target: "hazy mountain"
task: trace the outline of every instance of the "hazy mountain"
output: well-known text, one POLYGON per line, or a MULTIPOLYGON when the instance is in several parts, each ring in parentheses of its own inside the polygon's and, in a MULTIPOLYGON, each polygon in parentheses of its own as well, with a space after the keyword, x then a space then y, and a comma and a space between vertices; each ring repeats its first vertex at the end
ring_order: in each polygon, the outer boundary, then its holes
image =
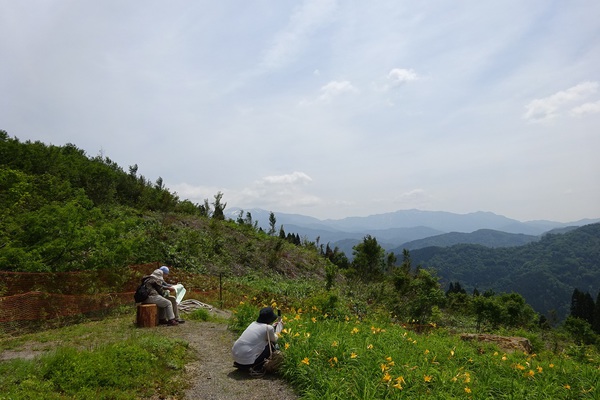
MULTIPOLYGON (((567 223, 548 221, 534 221, 522 222, 489 212, 478 212, 466 214, 460 214, 438 211, 424 211, 413 209, 361 217, 349 217, 341 219, 331 219, 321 220, 313 217, 275 212, 277 232, 282 225, 285 232, 296 234, 312 242, 319 238, 319 243, 325 244, 330 243, 331 248, 337 245, 341 249, 353 241, 360 242, 367 234, 376 237, 380 245, 389 251, 410 242, 438 235, 453 233, 453 239, 446 238, 442 240, 473 240, 479 244, 486 237, 496 236, 496 243, 492 247, 503 246, 497 243, 515 243, 519 240, 527 240, 526 236, 537 236, 554 229, 581 226, 600 221, 600 219, 589 219, 567 223), (475 234, 478 230, 489 230, 525 236, 520 238, 506 236, 502 238, 500 233, 494 234, 487 232, 475 234), (474 233, 473 235, 460 237, 459 233, 474 233)), ((244 216, 249 212, 256 223, 265 230, 269 229, 269 211, 258 209, 243 210, 244 216)), ((226 209, 226 217, 236 220, 239 215, 240 208, 226 209)), ((342 250, 351 257, 351 246, 349 251, 342 250)))
POLYGON ((508 233, 489 229, 480 229, 470 233, 454 232, 427 237, 423 239, 416 240, 405 243, 390 251, 400 255, 403 249, 413 250, 431 246, 447 247, 459 244, 477 244, 492 248, 499 247, 510 247, 519 246, 539 240, 540 236, 521 234, 508 233))

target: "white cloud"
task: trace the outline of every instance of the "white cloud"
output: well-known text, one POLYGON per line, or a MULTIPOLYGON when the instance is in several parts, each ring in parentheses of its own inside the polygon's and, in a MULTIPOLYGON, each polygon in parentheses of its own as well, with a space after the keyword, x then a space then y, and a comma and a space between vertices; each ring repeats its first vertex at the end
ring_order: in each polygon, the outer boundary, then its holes
POLYGON ((408 69, 394 68, 389 72, 387 77, 390 82, 392 86, 396 86, 419 79, 417 74, 413 69, 408 69))
POLYGON ((591 103, 586 103, 572 109, 571 111, 571 115, 576 116, 580 116, 588 114, 593 114, 600 113, 600 101, 595 102, 591 103))
POLYGON ((220 192, 227 194, 227 190, 218 187, 198 186, 192 185, 184 182, 179 184, 171 185, 167 185, 169 189, 177 193, 177 194, 181 200, 187 199, 195 203, 203 203, 206 198, 211 202, 216 194, 220 192))
POLYGON ((295 207, 299 207, 313 206, 321 202, 320 198, 305 191, 304 187, 312 182, 312 178, 303 172, 296 171, 290 174, 266 176, 255 182, 240 193, 234 196, 238 197, 236 204, 252 207, 259 205, 277 206, 278 210, 281 211, 295 207))
POLYGON ((268 176, 261 179, 260 182, 263 182, 267 184, 305 184, 310 182, 313 180, 306 173, 296 171, 291 174, 281 175, 268 176))
POLYGON ((550 96, 532 101, 526 105, 526 111, 523 118, 533 121, 542 121, 551 119, 560 114, 567 105, 574 102, 582 99, 597 92, 598 86, 598 82, 588 82, 581 83, 566 90, 558 92, 550 96))
POLYGON ((353 86, 349 81, 331 81, 322 87, 320 90, 319 100, 326 102, 330 102, 334 98, 343 95, 347 94, 358 93, 358 89, 353 86))
POLYGON ((242 208, 247 207, 251 208, 255 207, 268 208, 272 206, 276 207, 279 212, 296 207, 311 207, 321 203, 320 198, 305 191, 304 187, 312 182, 312 178, 305 173, 296 171, 289 174, 266 176, 241 189, 231 188, 222 188, 202 186, 196 186, 185 183, 171 185, 171 189, 176 192, 181 199, 187 199, 193 202, 202 204, 206 198, 211 203, 218 192, 222 192, 224 195, 223 202, 242 208))

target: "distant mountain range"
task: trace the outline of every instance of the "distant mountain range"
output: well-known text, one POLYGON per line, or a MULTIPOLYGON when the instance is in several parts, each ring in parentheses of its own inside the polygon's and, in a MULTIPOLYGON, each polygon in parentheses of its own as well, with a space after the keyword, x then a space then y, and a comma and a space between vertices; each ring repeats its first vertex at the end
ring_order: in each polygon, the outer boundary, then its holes
MULTIPOLYGON (((586 219, 565 223, 542 220, 522 222, 489 212, 477 212, 466 214, 458 214, 440 211, 425 211, 412 209, 361 217, 349 217, 341 219, 330 219, 322 220, 307 216, 274 212, 277 231, 283 226, 284 232, 297 234, 302 238, 324 244, 329 243, 331 248, 337 247, 351 258, 353 246, 361 242, 366 235, 374 236, 385 250, 400 254, 404 248, 411 250, 432 246, 446 247, 458 244, 478 244, 490 247, 509 247, 518 246, 539 240, 541 235, 548 232, 565 232, 571 229, 600 221, 600 219, 586 219)), ((266 231, 269 227, 269 217, 271 212, 261 209, 243 210, 244 217, 248 211, 255 222, 266 231)), ((237 218, 241 210, 237 208, 226 210, 227 217, 233 219, 237 218)))

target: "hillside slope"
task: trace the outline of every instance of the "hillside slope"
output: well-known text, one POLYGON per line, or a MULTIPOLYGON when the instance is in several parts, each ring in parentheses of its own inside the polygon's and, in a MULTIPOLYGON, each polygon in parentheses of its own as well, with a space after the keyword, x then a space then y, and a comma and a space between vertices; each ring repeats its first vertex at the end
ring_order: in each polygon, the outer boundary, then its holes
POLYGON ((403 245, 391 250, 396 254, 400 254, 403 249, 413 250, 432 246, 447 247, 459 244, 475 244, 493 248, 498 247, 513 247, 522 245, 539 240, 538 236, 508 233, 489 229, 481 229, 470 233, 454 232, 429 237, 404 243, 403 245))
POLYGON ((554 310, 561 319, 568 314, 571 294, 575 288, 596 296, 600 287, 600 224, 590 224, 563 234, 548 234, 543 236, 540 241, 513 248, 501 248, 493 249, 478 245, 457 245, 445 248, 439 247, 431 247, 410 251, 414 263, 436 270, 443 282, 447 283, 457 281, 470 290, 477 288, 480 292, 489 289, 499 292, 519 292, 539 312, 547 314, 554 310))

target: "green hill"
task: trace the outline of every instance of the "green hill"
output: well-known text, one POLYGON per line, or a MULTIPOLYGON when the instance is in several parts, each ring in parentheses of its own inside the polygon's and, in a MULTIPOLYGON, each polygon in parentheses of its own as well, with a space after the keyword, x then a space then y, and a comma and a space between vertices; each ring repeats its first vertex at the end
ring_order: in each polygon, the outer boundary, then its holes
POLYGON ((130 265, 157 261, 194 272, 243 274, 249 271, 280 274, 322 276, 326 261, 313 248, 293 245, 254 228, 251 216, 238 221, 226 221, 223 214, 226 205, 221 202, 222 194, 216 194, 213 201, 196 204, 180 199, 165 187, 160 177, 153 183, 137 172, 137 166, 130 166, 128 173, 108 158, 89 157, 74 145, 55 146, 37 142, 21 142, 0 130, 0 270, 11 271, 45 272, 120 268, 130 265))
POLYGON ((443 282, 459 281, 466 288, 472 290, 476 288, 480 291, 491 289, 497 292, 516 292, 522 294, 537 311, 546 314, 555 309, 561 319, 568 314, 572 292, 576 288, 595 295, 600 288, 600 224, 592 224, 561 234, 546 234, 538 241, 522 246, 510 248, 490 248, 479 245, 457 245, 445 248, 439 247, 431 247, 410 251, 414 262, 437 271, 443 282))
POLYGON ((490 229, 480 229, 470 233, 454 232, 432 236, 425 238, 408 242, 395 249, 391 250, 396 253, 401 253, 401 249, 413 250, 432 246, 447 247, 459 244, 476 244, 488 247, 511 247, 523 245, 535 241, 539 240, 539 236, 509 233, 490 229))

